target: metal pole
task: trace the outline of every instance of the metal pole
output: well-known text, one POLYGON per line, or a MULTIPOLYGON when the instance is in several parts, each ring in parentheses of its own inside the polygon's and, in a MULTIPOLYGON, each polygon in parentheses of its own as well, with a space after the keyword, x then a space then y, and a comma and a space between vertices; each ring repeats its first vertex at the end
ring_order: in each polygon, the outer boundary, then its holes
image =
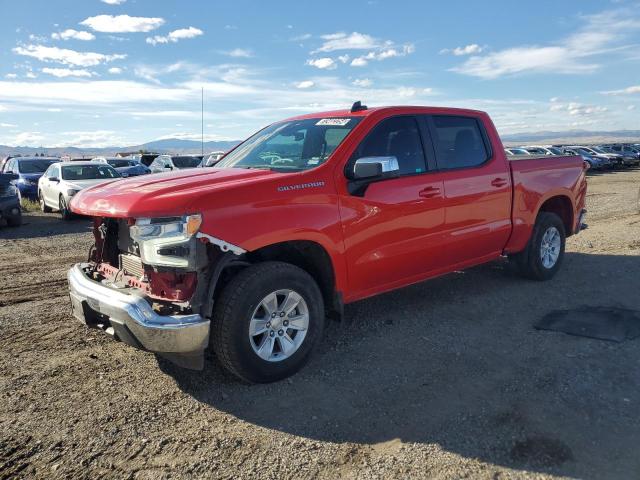
POLYGON ((205 156, 204 155, 204 112, 203 87, 201 87, 201 155, 205 156))

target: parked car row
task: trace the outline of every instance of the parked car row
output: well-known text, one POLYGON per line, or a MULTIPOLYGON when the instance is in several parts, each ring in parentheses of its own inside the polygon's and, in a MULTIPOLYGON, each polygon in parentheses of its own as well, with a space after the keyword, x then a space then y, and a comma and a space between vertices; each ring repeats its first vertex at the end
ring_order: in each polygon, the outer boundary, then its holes
POLYGON ((0 161, 0 218, 6 218, 10 224, 19 224, 19 220, 14 220, 15 214, 14 209, 16 204, 20 206, 22 198, 38 201, 43 212, 58 211, 64 220, 70 218, 69 202, 74 195, 84 188, 115 179, 138 176, 147 174, 214 166, 226 152, 217 151, 205 156, 191 155, 139 154, 128 157, 111 157, 101 156, 90 159, 85 158, 32 156, 8 157, 0 161))
POLYGON ((584 161, 588 163, 591 169, 598 170, 621 168, 640 165, 640 144, 603 144, 599 145, 537 145, 513 147, 506 148, 505 152, 508 156, 527 155, 578 155, 582 157, 584 161))

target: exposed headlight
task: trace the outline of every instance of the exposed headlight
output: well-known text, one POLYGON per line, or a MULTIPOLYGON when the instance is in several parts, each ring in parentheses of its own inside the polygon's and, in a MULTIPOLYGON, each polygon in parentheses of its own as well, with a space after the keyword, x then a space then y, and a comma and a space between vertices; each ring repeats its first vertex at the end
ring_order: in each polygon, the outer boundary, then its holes
POLYGON ((181 240, 188 239, 197 233, 202 223, 202 218, 200 214, 195 214, 182 217, 148 218, 141 218, 137 219, 134 225, 130 227, 130 234, 133 239, 139 241, 143 241, 162 238, 181 240))
POLYGON ((67 191, 67 195, 69 196, 73 196, 78 193, 79 193, 80 190, 78 189, 68 189, 67 191))
POLYGON ((130 237, 138 243, 141 258, 144 264, 182 268, 187 268, 193 263, 189 260, 193 257, 194 252, 193 248, 194 236, 198 231, 202 222, 201 214, 195 214, 182 217, 154 218, 138 218, 134 225, 130 226, 130 237))

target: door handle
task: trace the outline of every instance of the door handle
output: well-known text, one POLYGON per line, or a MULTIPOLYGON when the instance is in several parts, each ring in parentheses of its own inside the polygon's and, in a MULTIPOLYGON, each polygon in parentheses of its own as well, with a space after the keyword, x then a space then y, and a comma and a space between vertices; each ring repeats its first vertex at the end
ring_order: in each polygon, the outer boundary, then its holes
POLYGON ((423 198, 431 198, 435 197, 440 196, 441 193, 440 188, 430 186, 425 188, 419 192, 419 196, 423 198))
POLYGON ((503 178, 496 178, 491 181, 491 185, 498 188, 502 187, 506 185, 507 185, 507 181, 503 178))

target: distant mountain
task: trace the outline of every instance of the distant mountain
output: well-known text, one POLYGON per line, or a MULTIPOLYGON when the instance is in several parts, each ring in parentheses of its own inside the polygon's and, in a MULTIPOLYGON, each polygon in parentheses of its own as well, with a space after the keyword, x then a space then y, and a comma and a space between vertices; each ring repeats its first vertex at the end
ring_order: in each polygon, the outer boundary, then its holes
MULTIPOLYGON (((13 147, 4 145, 0 145, 0 157, 4 156, 17 154, 26 155, 44 154, 53 156, 68 155, 72 157, 91 157, 101 155, 111 156, 119 152, 137 152, 141 150, 158 153, 191 154, 200 154, 202 146, 200 141, 170 138, 152 141, 139 145, 118 147, 120 146, 114 146, 98 148, 60 147, 35 147, 23 146, 13 147)), ((237 145, 241 141, 216 141, 204 142, 204 154, 214 151, 226 151, 237 145)))

